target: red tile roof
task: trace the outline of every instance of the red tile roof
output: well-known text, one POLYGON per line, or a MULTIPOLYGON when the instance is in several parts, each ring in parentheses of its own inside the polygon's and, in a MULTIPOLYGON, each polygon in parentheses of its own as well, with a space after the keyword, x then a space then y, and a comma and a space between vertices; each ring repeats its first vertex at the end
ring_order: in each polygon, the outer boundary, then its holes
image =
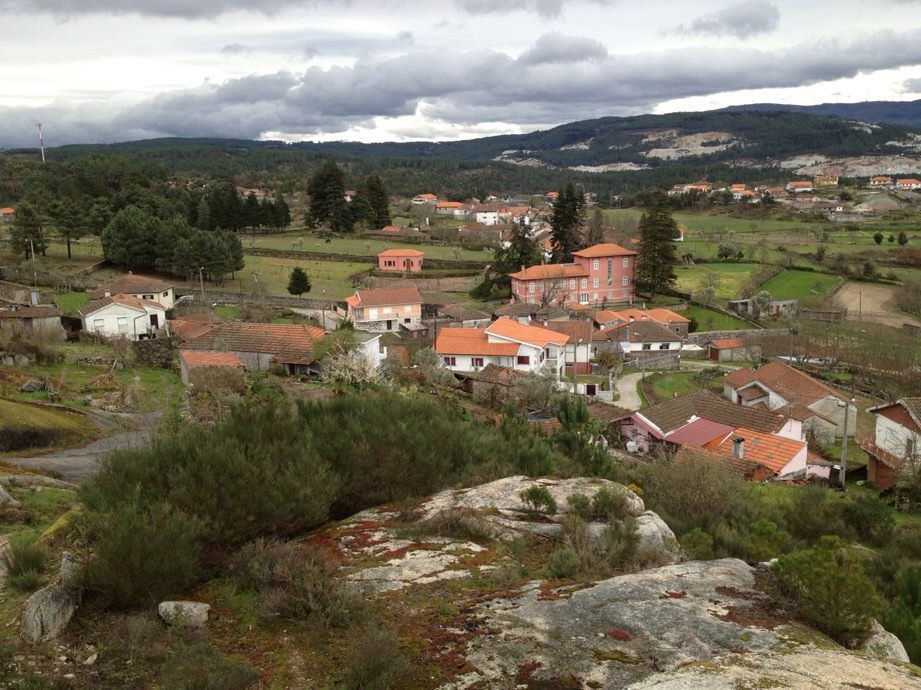
POLYGON ((516 356, 520 347, 517 343, 503 342, 489 342, 487 333, 485 329, 471 328, 449 328, 441 329, 436 337, 435 350, 440 355, 481 355, 516 356))
POLYGON ((500 317, 485 330, 489 334, 543 348, 552 343, 563 347, 569 341, 569 336, 542 327, 522 324, 506 317, 500 317))
POLYGON ((394 248, 388 249, 379 252, 377 256, 424 256, 423 252, 412 249, 403 249, 394 248))
POLYGON ((768 468, 778 474, 784 467, 806 448, 806 442, 740 427, 722 439, 717 439, 704 445, 706 448, 732 457, 733 438, 738 437, 744 439, 743 448, 743 456, 744 460, 752 461, 768 468))
POLYGON ((144 307, 160 310, 165 312, 166 308, 158 302, 139 298, 128 294, 117 294, 112 296, 100 298, 90 302, 78 311, 82 316, 86 316, 112 304, 116 304, 139 311, 145 311, 144 307))
POLYGON ((242 367, 243 363, 237 355, 231 352, 186 350, 180 350, 180 356, 185 363, 190 366, 227 366, 242 367))
POLYGON ((194 338, 205 333, 211 329, 215 325, 196 319, 174 319, 169 321, 170 331, 175 335, 179 336, 180 340, 183 341, 194 338))
POLYGON ((585 258, 596 258, 612 256, 627 256, 636 255, 637 252, 626 249, 614 243, 600 243, 578 251, 573 252, 573 256, 577 256, 585 258))
POLYGON ((111 295, 124 294, 158 293, 169 290, 173 285, 157 278, 134 274, 130 272, 107 283, 101 285, 90 293, 90 299, 98 299, 105 296, 107 292, 111 295))
POLYGON ((631 307, 619 310, 601 310, 596 313, 594 319, 597 323, 602 324, 610 323, 616 321, 628 322, 632 319, 636 321, 642 320, 644 316, 651 320, 665 325, 689 323, 689 319, 671 310, 664 308, 654 308, 645 310, 631 307))
POLYGON ((38 318, 58 317, 62 316, 62 312, 52 307, 44 306, 35 306, 33 307, 26 307, 15 310, 10 310, 0 311, 0 318, 5 319, 38 318))
POLYGON ((542 264, 528 267, 517 272, 509 274, 511 278, 521 280, 565 279, 572 278, 587 277, 588 273, 586 269, 577 264, 542 264))
POLYGON ((417 198, 429 200, 437 200, 437 195, 430 193, 422 193, 414 196, 413 198, 417 198))
POLYGON ((634 413, 634 417, 641 417, 657 427, 664 434, 683 426, 696 417, 707 419, 734 427, 756 428, 766 432, 778 431, 784 425, 784 418, 780 415, 771 412, 734 404, 708 390, 701 390, 642 409, 634 413))
POLYGON ((285 363, 309 363, 313 361, 312 349, 316 341, 325 336, 325 331, 318 327, 293 324, 270 324, 239 322, 231 322, 217 325, 205 333, 186 342, 184 348, 188 350, 202 350, 257 353, 276 355, 275 360, 285 363))
POLYGON ((370 289, 357 289, 355 294, 345 299, 351 306, 363 307, 388 306, 411 304, 421 304, 422 299, 418 289, 414 286, 405 287, 370 289))
POLYGON ((556 321, 549 321, 543 326, 548 330, 568 336, 571 343, 580 341, 591 342, 594 330, 591 321, 584 319, 580 320, 556 321))
POLYGON ((733 427, 703 418, 699 418, 671 432, 664 437, 666 441, 679 445, 703 446, 714 439, 724 437, 733 431, 733 427))
POLYGON ((795 402, 808 406, 817 400, 830 395, 843 400, 843 396, 827 385, 792 367, 778 360, 774 360, 753 371, 747 368, 738 369, 726 375, 724 380, 737 391, 741 388, 753 382, 757 382, 781 396, 789 402, 795 402))
POLYGON ((741 338, 728 338, 724 339, 715 339, 710 341, 709 345, 717 349, 729 349, 740 348, 744 346, 744 344, 741 338))

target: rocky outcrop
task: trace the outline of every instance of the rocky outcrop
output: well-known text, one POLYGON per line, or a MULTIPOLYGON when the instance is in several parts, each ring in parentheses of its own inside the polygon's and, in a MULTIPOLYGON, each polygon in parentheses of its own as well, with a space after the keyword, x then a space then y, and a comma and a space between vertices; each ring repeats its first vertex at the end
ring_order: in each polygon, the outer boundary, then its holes
POLYGON ((76 610, 81 596, 78 567, 72 555, 65 550, 61 557, 60 575, 57 581, 34 592, 26 601, 21 622, 21 633, 23 638, 30 643, 44 642, 56 638, 64 631, 76 610))
POLYGON ((863 642, 859 649, 870 655, 878 658, 908 663, 910 659, 904 646, 897 636, 885 630, 878 621, 873 620, 869 637, 863 642))
POLYGON ((210 609, 210 605, 204 603, 189 601, 163 601, 158 606, 158 614, 168 625, 192 627, 203 627, 207 622, 210 609))
POLYGON ((0 509, 5 508, 14 508, 20 506, 19 501, 15 500, 0 484, 0 509))

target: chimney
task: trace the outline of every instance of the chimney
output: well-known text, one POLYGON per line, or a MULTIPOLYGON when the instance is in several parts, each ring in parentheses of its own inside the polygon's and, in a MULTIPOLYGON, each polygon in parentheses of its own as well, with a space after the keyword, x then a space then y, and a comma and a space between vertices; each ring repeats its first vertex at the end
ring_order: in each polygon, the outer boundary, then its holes
POLYGON ((735 435, 732 439, 732 457, 739 459, 744 459, 744 438, 735 435))
POLYGON ((636 320, 634 315, 629 315, 629 317, 628 317, 630 322, 634 322, 636 320))
POLYGON ((643 312, 641 316, 641 319, 645 321, 646 320, 649 318, 647 313, 645 312, 643 312))

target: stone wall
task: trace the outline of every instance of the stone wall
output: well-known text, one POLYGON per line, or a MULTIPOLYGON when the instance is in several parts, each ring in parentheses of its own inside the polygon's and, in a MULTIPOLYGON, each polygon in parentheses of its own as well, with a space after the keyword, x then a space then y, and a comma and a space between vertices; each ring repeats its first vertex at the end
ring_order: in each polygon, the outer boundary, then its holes
POLYGON ((705 331, 690 333, 687 338, 688 343, 704 346, 711 340, 733 338, 737 337, 752 341, 757 342, 766 337, 788 336, 790 329, 782 328, 775 329, 724 330, 712 331, 705 331))
POLYGON ((178 336, 133 341, 131 345, 135 360, 138 365, 165 369, 174 369, 176 365, 176 353, 179 343, 178 336))
MULTIPOLYGON (((329 253, 295 250, 284 250, 248 247, 244 249, 245 254, 259 256, 310 260, 335 261, 357 263, 368 262, 377 265, 378 259, 376 255, 359 255, 339 253, 329 253)), ((436 259, 425 256, 424 261, 426 268, 471 269, 483 269, 488 262, 480 261, 436 259)))
MULTIPOLYGON (((282 307, 291 307, 332 310, 338 307, 345 309, 345 301, 329 300, 290 296, 264 296, 256 300, 250 300, 267 306, 282 307)), ((242 304, 249 299, 240 293, 211 290, 204 290, 204 302, 208 304, 242 304)), ((189 288, 177 288, 176 297, 187 296, 192 298, 193 302, 202 302, 202 294, 200 290, 189 288)))

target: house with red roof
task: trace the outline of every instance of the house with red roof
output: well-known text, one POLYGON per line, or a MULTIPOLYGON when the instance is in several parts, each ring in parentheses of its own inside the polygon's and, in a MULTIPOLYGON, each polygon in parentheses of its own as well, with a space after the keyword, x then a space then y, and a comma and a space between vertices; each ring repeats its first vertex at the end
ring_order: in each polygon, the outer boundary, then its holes
POLYGON ((139 299, 157 302, 169 309, 174 306, 174 289, 172 284, 157 278, 136 274, 129 272, 99 286, 90 293, 90 299, 95 300, 114 295, 130 295, 139 299))
POLYGON ((634 322, 646 320, 651 321, 671 331, 682 338, 688 335, 690 320, 677 312, 664 308, 639 309, 631 307, 617 310, 600 310, 594 313, 593 320, 598 327, 602 329, 613 326, 620 326, 634 322))
POLYGON ((170 335, 166 317, 167 307, 156 301, 140 298, 130 294, 116 294, 95 299, 79 310, 84 331, 110 338, 121 338, 134 341, 170 335))
MULTIPOLYGON (((733 337, 731 338, 723 338, 710 340, 707 344, 708 352, 708 359, 715 361, 742 361, 749 358, 749 348, 741 337, 733 337)), ((757 348, 757 356, 760 356, 760 345, 752 345, 751 348, 757 348)))
POLYGON ((873 436, 865 436, 858 439, 858 444, 868 455, 867 475, 868 481, 880 489, 888 489, 894 486, 900 473, 905 470, 905 466, 908 462, 912 471, 917 471, 921 462, 921 397, 901 398, 894 402, 871 407, 868 411, 875 415, 875 427, 873 436))
POLYGON ((0 207, 0 224, 7 224, 12 223, 15 217, 15 209, 11 207, 0 207))
POLYGON ((898 178, 895 184, 896 189, 903 191, 909 191, 921 189, 921 180, 914 178, 898 178))
POLYGON ((435 342, 435 349, 447 368, 456 372, 478 371, 491 364, 523 372, 536 372, 548 367, 559 379, 563 375, 565 364, 565 347, 569 340, 568 336, 543 327, 523 323, 505 317, 501 317, 485 328, 443 328, 438 332, 435 342))
POLYGON ((382 271, 405 272, 418 272, 422 270, 424 252, 409 248, 393 248, 381 251, 377 256, 378 260, 378 270, 382 271))
POLYGON ((796 194, 797 193, 814 192, 814 184, 812 181, 804 180, 799 181, 790 181, 785 186, 786 191, 796 194))
POLYGON ((384 332, 404 330, 414 332, 424 329, 422 322, 422 298, 416 286, 372 289, 359 288, 344 300, 347 306, 343 316, 352 322, 356 329, 374 332, 384 332))
POLYGON ((199 335, 186 341, 183 345, 184 351, 201 351, 212 353, 232 354, 239 359, 247 370, 267 370, 275 366, 283 368, 288 374, 306 374, 316 371, 317 360, 313 352, 315 345, 326 333, 321 327, 296 324, 271 324, 240 322, 221 323, 199 335))
MULTIPOLYGON (((727 374, 724 379, 724 394, 731 402, 746 407, 760 407, 779 412, 802 422, 803 434, 812 433, 827 443, 842 436, 845 416, 845 397, 833 388, 781 361, 774 360, 757 369, 741 368, 727 374)), ((850 405, 848 415, 848 436, 853 435, 856 427, 856 406, 850 405)))
POLYGON ((417 205, 430 204, 434 204, 438 202, 438 198, 437 195, 430 193, 422 193, 414 196, 411 200, 412 204, 417 205))
POLYGON ((637 253, 612 243, 602 243, 573 252, 573 262, 562 264, 544 264, 528 267, 510 274, 512 298, 516 301, 533 304, 584 305, 633 301, 634 293, 634 273, 637 253))
POLYGON ((470 213, 468 209, 463 203, 454 201, 438 201, 435 205, 436 214, 441 215, 448 216, 459 219, 465 219, 469 217, 470 213))

